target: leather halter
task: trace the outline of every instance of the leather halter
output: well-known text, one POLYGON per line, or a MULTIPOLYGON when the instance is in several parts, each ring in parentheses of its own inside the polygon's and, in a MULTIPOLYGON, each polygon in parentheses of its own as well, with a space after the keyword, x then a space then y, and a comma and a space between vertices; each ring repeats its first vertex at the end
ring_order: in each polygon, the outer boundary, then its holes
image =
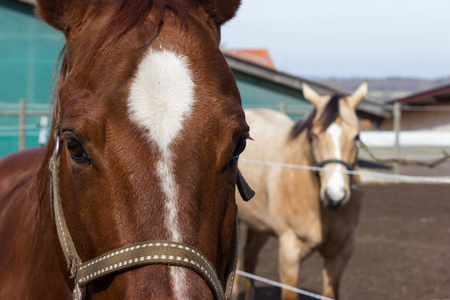
MULTIPOLYGON (((331 163, 335 163, 343 165, 347 170, 352 171, 353 171, 357 164, 358 151, 358 147, 356 148, 357 154, 356 152, 354 163, 350 164, 342 160, 334 159, 330 159, 319 162, 318 163, 315 157, 312 141, 310 139, 310 153, 313 164, 313 166, 318 167, 323 167, 326 165, 331 163)), ((355 191, 362 195, 364 195, 364 191, 355 183, 353 174, 349 174, 350 178, 350 188, 355 191)), ((316 176, 319 177, 319 171, 315 171, 316 176)), ((321 184, 320 180, 319 179, 319 184, 321 184)))
MULTIPOLYGON (((83 300, 87 284, 106 275, 129 270, 152 264, 161 264, 184 267, 195 271, 208 284, 215 299, 223 300, 231 298, 233 284, 237 262, 238 250, 238 227, 236 227, 236 245, 233 264, 228 276, 225 290, 222 289, 221 283, 214 268, 204 255, 192 246, 181 243, 166 241, 150 241, 136 244, 113 250, 100 256, 83 263, 77 252, 65 220, 59 192, 59 147, 60 141, 58 119, 54 135, 56 143, 53 154, 49 161, 49 165, 51 189, 51 209, 56 224, 59 241, 72 277, 74 281, 73 300, 83 300)), ((237 184, 240 192, 245 200, 253 197, 254 193, 238 171, 237 184)), ((236 225, 238 223, 236 214, 236 225)))

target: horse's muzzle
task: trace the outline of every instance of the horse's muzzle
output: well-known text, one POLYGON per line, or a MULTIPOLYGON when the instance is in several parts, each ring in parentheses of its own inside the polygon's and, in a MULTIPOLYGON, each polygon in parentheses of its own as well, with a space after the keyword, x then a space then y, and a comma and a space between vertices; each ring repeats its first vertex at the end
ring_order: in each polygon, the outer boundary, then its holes
POLYGON ((326 192, 325 193, 325 197, 324 201, 323 201, 326 207, 332 210, 336 210, 340 209, 345 206, 345 204, 347 196, 347 192, 345 191, 344 190, 343 195, 340 199, 337 199, 337 200, 332 197, 326 192))

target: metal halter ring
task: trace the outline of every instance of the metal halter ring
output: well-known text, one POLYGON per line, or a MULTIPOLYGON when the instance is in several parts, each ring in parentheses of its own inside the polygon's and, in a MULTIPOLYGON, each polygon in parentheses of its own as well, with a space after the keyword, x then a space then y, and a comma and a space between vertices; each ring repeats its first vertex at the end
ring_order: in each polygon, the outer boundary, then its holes
POLYGON ((60 140, 60 136, 58 136, 60 135, 56 136, 56 138, 54 150, 53 155, 56 157, 60 156, 59 155, 59 148, 60 140))

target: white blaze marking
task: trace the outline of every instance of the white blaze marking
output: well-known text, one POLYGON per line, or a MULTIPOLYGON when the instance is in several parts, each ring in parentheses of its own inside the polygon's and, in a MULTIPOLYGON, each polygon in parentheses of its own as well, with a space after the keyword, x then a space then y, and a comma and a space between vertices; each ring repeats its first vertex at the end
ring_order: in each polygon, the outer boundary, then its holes
POLYGON ((150 50, 139 66, 137 73, 131 87, 128 105, 131 114, 131 118, 141 126, 148 130, 151 141, 156 142, 162 152, 169 151, 168 147, 179 134, 183 127, 183 121, 190 115, 194 101, 194 88, 195 88, 186 58, 185 58, 167 50, 159 51, 150 50))
MULTIPOLYGON (((339 200, 343 198, 345 194, 345 182, 343 177, 343 173, 341 171, 342 165, 337 164, 335 170, 332 174, 327 183, 327 194, 334 200, 339 200)), ((327 131, 330 135, 334 146, 334 150, 335 158, 339 160, 342 159, 340 147, 340 139, 342 131, 342 127, 335 124, 333 124, 328 127, 327 131)))
MULTIPOLYGON (((171 241, 182 242, 178 213, 179 189, 173 173, 173 165, 171 147, 182 132, 185 120, 190 116, 195 100, 194 95, 195 85, 192 79, 192 75, 186 58, 166 50, 160 51, 150 50, 142 60, 131 86, 128 102, 128 108, 131 119, 146 131, 146 135, 149 141, 155 143, 162 155, 161 159, 157 162, 156 173, 160 179, 162 189, 165 195, 165 227, 171 235, 171 241)), ((170 268, 176 297, 180 299, 186 298, 187 284, 184 270, 179 268, 170 268)))
POLYGON ((340 142, 340 138, 342 131, 342 130, 341 126, 334 124, 332 124, 328 127, 327 132, 331 135, 332 141, 335 149, 335 155, 336 159, 340 160, 341 159, 340 142))

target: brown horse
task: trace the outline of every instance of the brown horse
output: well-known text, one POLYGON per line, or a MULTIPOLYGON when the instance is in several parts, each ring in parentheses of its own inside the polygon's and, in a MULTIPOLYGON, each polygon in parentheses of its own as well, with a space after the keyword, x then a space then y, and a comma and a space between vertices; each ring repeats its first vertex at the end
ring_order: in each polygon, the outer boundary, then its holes
POLYGON ((61 71, 55 87, 53 134, 46 148, 28 150, 0 160, 0 299, 70 299, 74 288, 75 297, 93 299, 209 299, 225 293, 225 284, 235 266, 236 220, 235 186, 237 175, 237 158, 244 148, 249 132, 235 80, 219 48, 220 26, 235 15, 240 0, 191 1, 177 0, 38 0, 37 14, 46 22, 65 34, 66 45, 61 62, 61 71), (173 247, 175 253, 185 252, 186 256, 149 254, 104 266, 81 279, 80 275, 99 261, 109 263, 109 258, 127 252, 139 253, 151 247, 173 247), (211 288, 209 277, 217 277, 219 285, 218 291, 211 288), (114 251, 86 265, 81 264, 109 252, 114 251), (189 258, 190 252, 204 262, 197 262, 189 258), (211 266, 213 272, 205 273, 203 266, 211 266), (153 240, 169 241, 152 244, 153 240), (193 267, 180 267, 185 262, 193 267), (168 260, 168 265, 157 260, 168 260))
MULTIPOLYGON (((359 132, 359 122, 354 110, 366 94, 368 85, 364 84, 352 95, 347 97, 333 96, 321 96, 306 85, 303 86, 304 95, 314 106, 314 110, 306 117, 295 124, 285 115, 271 110, 256 110, 246 111, 247 120, 252 129, 253 142, 249 143, 246 151, 242 158, 261 161, 329 168, 329 172, 315 172, 275 166, 257 165, 241 161, 240 166, 242 172, 256 192, 256 196, 249 204, 238 200, 239 212, 239 219, 248 225, 248 231, 244 254, 245 271, 253 273, 256 266, 258 252, 267 240, 269 235, 275 235, 279 241, 279 270, 281 282, 291 286, 297 287, 300 262, 316 249, 324 257, 323 279, 324 295, 333 298, 338 296, 339 283, 343 270, 353 251, 355 240, 355 230, 360 208, 360 194, 351 191, 351 186, 358 182, 358 177, 344 174, 340 171, 347 169, 354 170, 357 152, 356 142, 359 132)), ((281 299, 297 299, 296 293, 283 289, 281 299)), ((245 286, 248 299, 252 282, 248 279, 245 286)), ((235 287, 235 294, 239 290, 235 287)))

